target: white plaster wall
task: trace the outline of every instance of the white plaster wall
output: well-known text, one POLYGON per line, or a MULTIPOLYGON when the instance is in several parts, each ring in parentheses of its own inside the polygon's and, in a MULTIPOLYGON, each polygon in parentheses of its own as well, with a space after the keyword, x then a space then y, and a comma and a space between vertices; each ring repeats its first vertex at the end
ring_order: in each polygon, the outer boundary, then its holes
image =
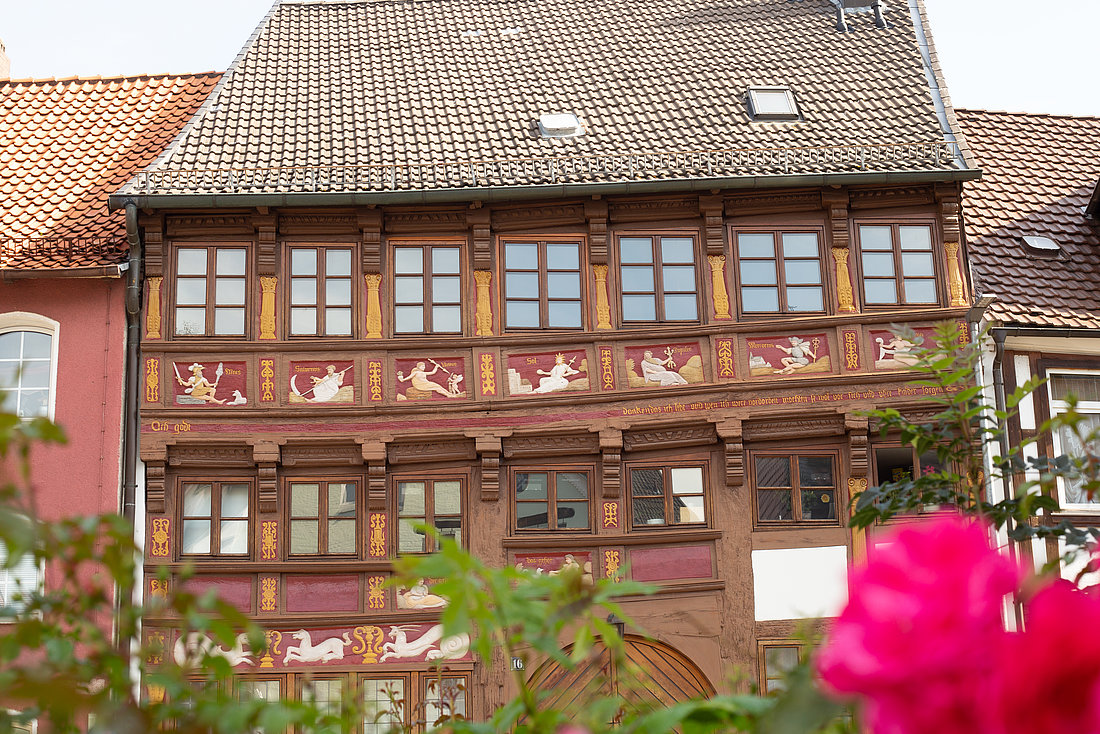
POLYGON ((757 621, 837 616, 847 602, 847 549, 844 545, 827 547, 766 550, 752 551, 755 601, 755 617, 757 621))
MULTIPOLYGON (((1034 430, 1036 426, 1035 404, 1034 402, 1035 392, 1032 392, 1022 399, 1017 407, 1019 414, 1020 425, 1023 430, 1034 430)), ((1031 378, 1030 361, 1028 355, 1013 355, 1013 361, 1016 385, 1021 385, 1031 378)), ((1006 385, 1006 393, 1012 393, 1010 387, 1006 385)))

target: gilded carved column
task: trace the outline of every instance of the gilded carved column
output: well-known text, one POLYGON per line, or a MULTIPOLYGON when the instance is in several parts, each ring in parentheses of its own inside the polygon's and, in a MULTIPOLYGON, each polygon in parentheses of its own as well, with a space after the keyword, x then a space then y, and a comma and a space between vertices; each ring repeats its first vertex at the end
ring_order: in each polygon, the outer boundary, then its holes
POLYGON ((956 242, 945 242, 945 248, 947 256, 948 276, 950 295, 950 306, 955 307, 960 307, 968 305, 965 296, 965 291, 959 259, 960 244, 956 242))
POLYGON ((731 319, 730 304, 725 281, 725 255, 707 255, 711 271, 713 308, 716 319, 731 319))
POLYGON ((491 336, 493 332, 493 323, 490 290, 492 272, 488 270, 476 270, 474 274, 476 289, 476 312, 475 316, 477 336, 491 336))
POLYGON ((276 338, 276 298, 277 276, 261 276, 260 280, 262 293, 261 298, 260 323, 260 331, 259 338, 270 340, 276 338))
POLYGON ((840 247, 833 247, 832 252, 836 266, 837 295, 840 313, 856 313, 853 290, 848 265, 848 260, 850 252, 848 248, 840 247))
POLYGON ((382 276, 376 273, 369 273, 364 276, 367 290, 367 299, 366 322, 367 330, 366 339, 378 339, 382 337, 382 322, 380 296, 380 287, 382 276))
POLYGON ((602 264, 593 266, 596 288, 596 295, 597 329, 607 330, 612 328, 610 320, 610 310, 607 281, 608 273, 608 266, 602 264))
POLYGON ((146 339, 162 339, 161 328, 162 323, 161 304, 161 289, 162 277, 151 277, 147 280, 149 298, 146 311, 146 339))

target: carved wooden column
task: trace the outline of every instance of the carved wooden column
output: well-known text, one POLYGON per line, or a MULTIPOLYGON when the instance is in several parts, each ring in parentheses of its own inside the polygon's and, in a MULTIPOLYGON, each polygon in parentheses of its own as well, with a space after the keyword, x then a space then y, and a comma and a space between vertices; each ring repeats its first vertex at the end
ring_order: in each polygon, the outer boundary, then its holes
POLYGON ((491 286, 492 274, 490 270, 479 270, 474 272, 474 276, 476 291, 476 336, 493 336, 493 319, 491 301, 491 286))
POLYGON ((715 428, 718 436, 724 444, 725 464, 725 482, 727 487, 741 487, 744 483, 744 453, 742 420, 738 418, 727 418, 715 423, 715 428))
POLYGON ((713 310, 713 319, 718 320, 731 320, 730 303, 726 282, 726 265, 724 223, 724 204, 723 197, 719 195, 711 195, 699 197, 699 208, 705 224, 705 239, 706 255, 711 274, 711 298, 713 310))
POLYGON ((829 190, 821 192, 822 203, 828 212, 830 233, 832 242, 831 253, 833 257, 838 313, 857 313, 859 309, 856 304, 849 263, 851 251, 851 239, 848 218, 849 197, 846 189, 829 190))
POLYGON ((584 213, 588 228, 589 261, 592 265, 595 284, 595 298, 597 322, 596 330, 612 330, 608 280, 608 244, 607 239, 608 217, 608 207, 606 202, 597 198, 584 202, 584 213))
POLYGON ((940 208, 941 225, 943 229, 949 293, 951 307, 966 307, 968 303, 960 259, 961 241, 960 208, 957 188, 953 185, 945 184, 937 184, 935 188, 935 196, 940 208))
MULTIPOLYGON (((849 476, 847 484, 848 490, 848 499, 854 509, 853 497, 868 488, 869 457, 869 426, 868 417, 849 412, 844 415, 845 429, 848 440, 849 476)), ((852 546, 853 562, 859 563, 867 558, 867 531, 852 528, 852 546)))
POLYGON ((365 339, 382 339, 382 314, 380 290, 382 280, 381 269, 381 235, 383 221, 381 211, 372 208, 357 213, 357 223, 360 233, 362 256, 362 264, 366 294, 365 313, 365 339))
POLYGON ((275 216, 267 214, 265 209, 262 214, 252 216, 252 225, 256 232, 257 245, 255 263, 261 287, 261 299, 259 317, 259 340, 273 340, 277 338, 277 310, 276 303, 277 289, 276 260, 277 221, 275 216))

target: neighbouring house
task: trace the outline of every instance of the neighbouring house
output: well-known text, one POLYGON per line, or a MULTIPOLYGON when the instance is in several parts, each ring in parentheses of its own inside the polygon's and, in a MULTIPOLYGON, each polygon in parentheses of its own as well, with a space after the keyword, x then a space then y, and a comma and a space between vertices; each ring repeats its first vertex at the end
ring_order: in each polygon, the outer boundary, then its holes
MULTIPOLYGON (((995 296, 985 315, 991 343, 983 364, 985 385, 1001 385, 1008 394, 1035 376, 1047 380, 1018 409, 1007 425, 1011 445, 1036 436, 1044 422, 1068 409, 1067 397, 1075 396, 1085 433, 1100 426, 1100 161, 1095 152, 1100 146, 1100 118, 969 110, 959 110, 959 125, 984 173, 980 182, 966 184, 964 214, 975 285, 985 296, 995 296)), ((1080 526, 1100 525, 1100 498, 1088 499, 1079 483, 1063 482, 1058 488, 1059 513, 1042 516, 1042 522, 1056 524, 1065 518, 1080 526)), ((1082 454, 1086 449, 1070 429, 1062 427, 1030 448, 1031 455, 1082 454)), ((1020 546, 1039 565, 1060 555, 1063 549, 1054 541, 1020 546)), ((995 500, 1012 493, 1025 477, 1017 477, 1010 487, 994 486, 995 500)), ((1080 569, 1080 562, 1064 571, 1071 577, 1080 569)))
MULTIPOLYGON (((658 586, 655 596, 625 602, 638 627, 626 629, 629 654, 644 667, 633 694, 662 703, 728 688, 734 670, 749 671, 766 690, 799 654, 799 625, 834 615, 846 599, 846 564, 867 552, 868 538, 845 527, 849 496, 870 484, 930 468, 935 460, 871 429, 862 410, 885 405, 920 414, 919 391, 905 385, 914 343, 895 324, 927 337, 936 321, 964 321, 973 300, 959 218, 960 186, 979 174, 961 145, 919 0, 859 11, 828 0, 673 0, 528 3, 522 0, 277 2, 210 96, 164 153, 111 197, 112 208, 129 210, 144 257, 140 431, 147 593, 162 589, 158 573, 193 566, 192 589, 214 589, 266 628, 269 651, 225 650, 255 696, 302 695, 333 701, 348 685, 362 685, 369 706, 364 731, 382 731, 395 716, 417 726, 446 709, 484 718, 510 695, 510 667, 475 663, 463 638, 443 638, 431 578, 406 589, 386 586, 394 556, 434 550, 415 525, 426 522, 488 562, 551 572, 574 564, 595 579, 627 574, 658 586), (430 672, 435 660, 446 661, 440 684, 430 672), (391 712, 388 691, 407 705, 391 712)), ((568 679, 575 691, 606 672, 613 687, 622 673, 594 662, 568 679)), ((553 664, 530 660, 526 673, 544 689, 563 679, 553 664)), ((167 618, 147 622, 177 656, 188 652, 167 618)))

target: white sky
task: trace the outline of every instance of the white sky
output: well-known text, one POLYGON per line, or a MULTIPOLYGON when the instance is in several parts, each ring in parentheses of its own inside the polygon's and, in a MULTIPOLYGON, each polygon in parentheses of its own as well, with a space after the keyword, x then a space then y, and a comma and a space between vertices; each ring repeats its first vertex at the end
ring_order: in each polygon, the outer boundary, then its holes
MULTIPOLYGON (((7 48, 13 78, 80 76, 105 76, 225 70, 274 0, 5 0, 0 0, 0 36, 7 48)), ((934 39, 955 107, 1100 116, 1100 86, 1095 73, 1100 66, 1100 0, 924 0, 930 16, 934 39)), ((886 0, 892 7, 904 6, 907 0, 886 0)))

